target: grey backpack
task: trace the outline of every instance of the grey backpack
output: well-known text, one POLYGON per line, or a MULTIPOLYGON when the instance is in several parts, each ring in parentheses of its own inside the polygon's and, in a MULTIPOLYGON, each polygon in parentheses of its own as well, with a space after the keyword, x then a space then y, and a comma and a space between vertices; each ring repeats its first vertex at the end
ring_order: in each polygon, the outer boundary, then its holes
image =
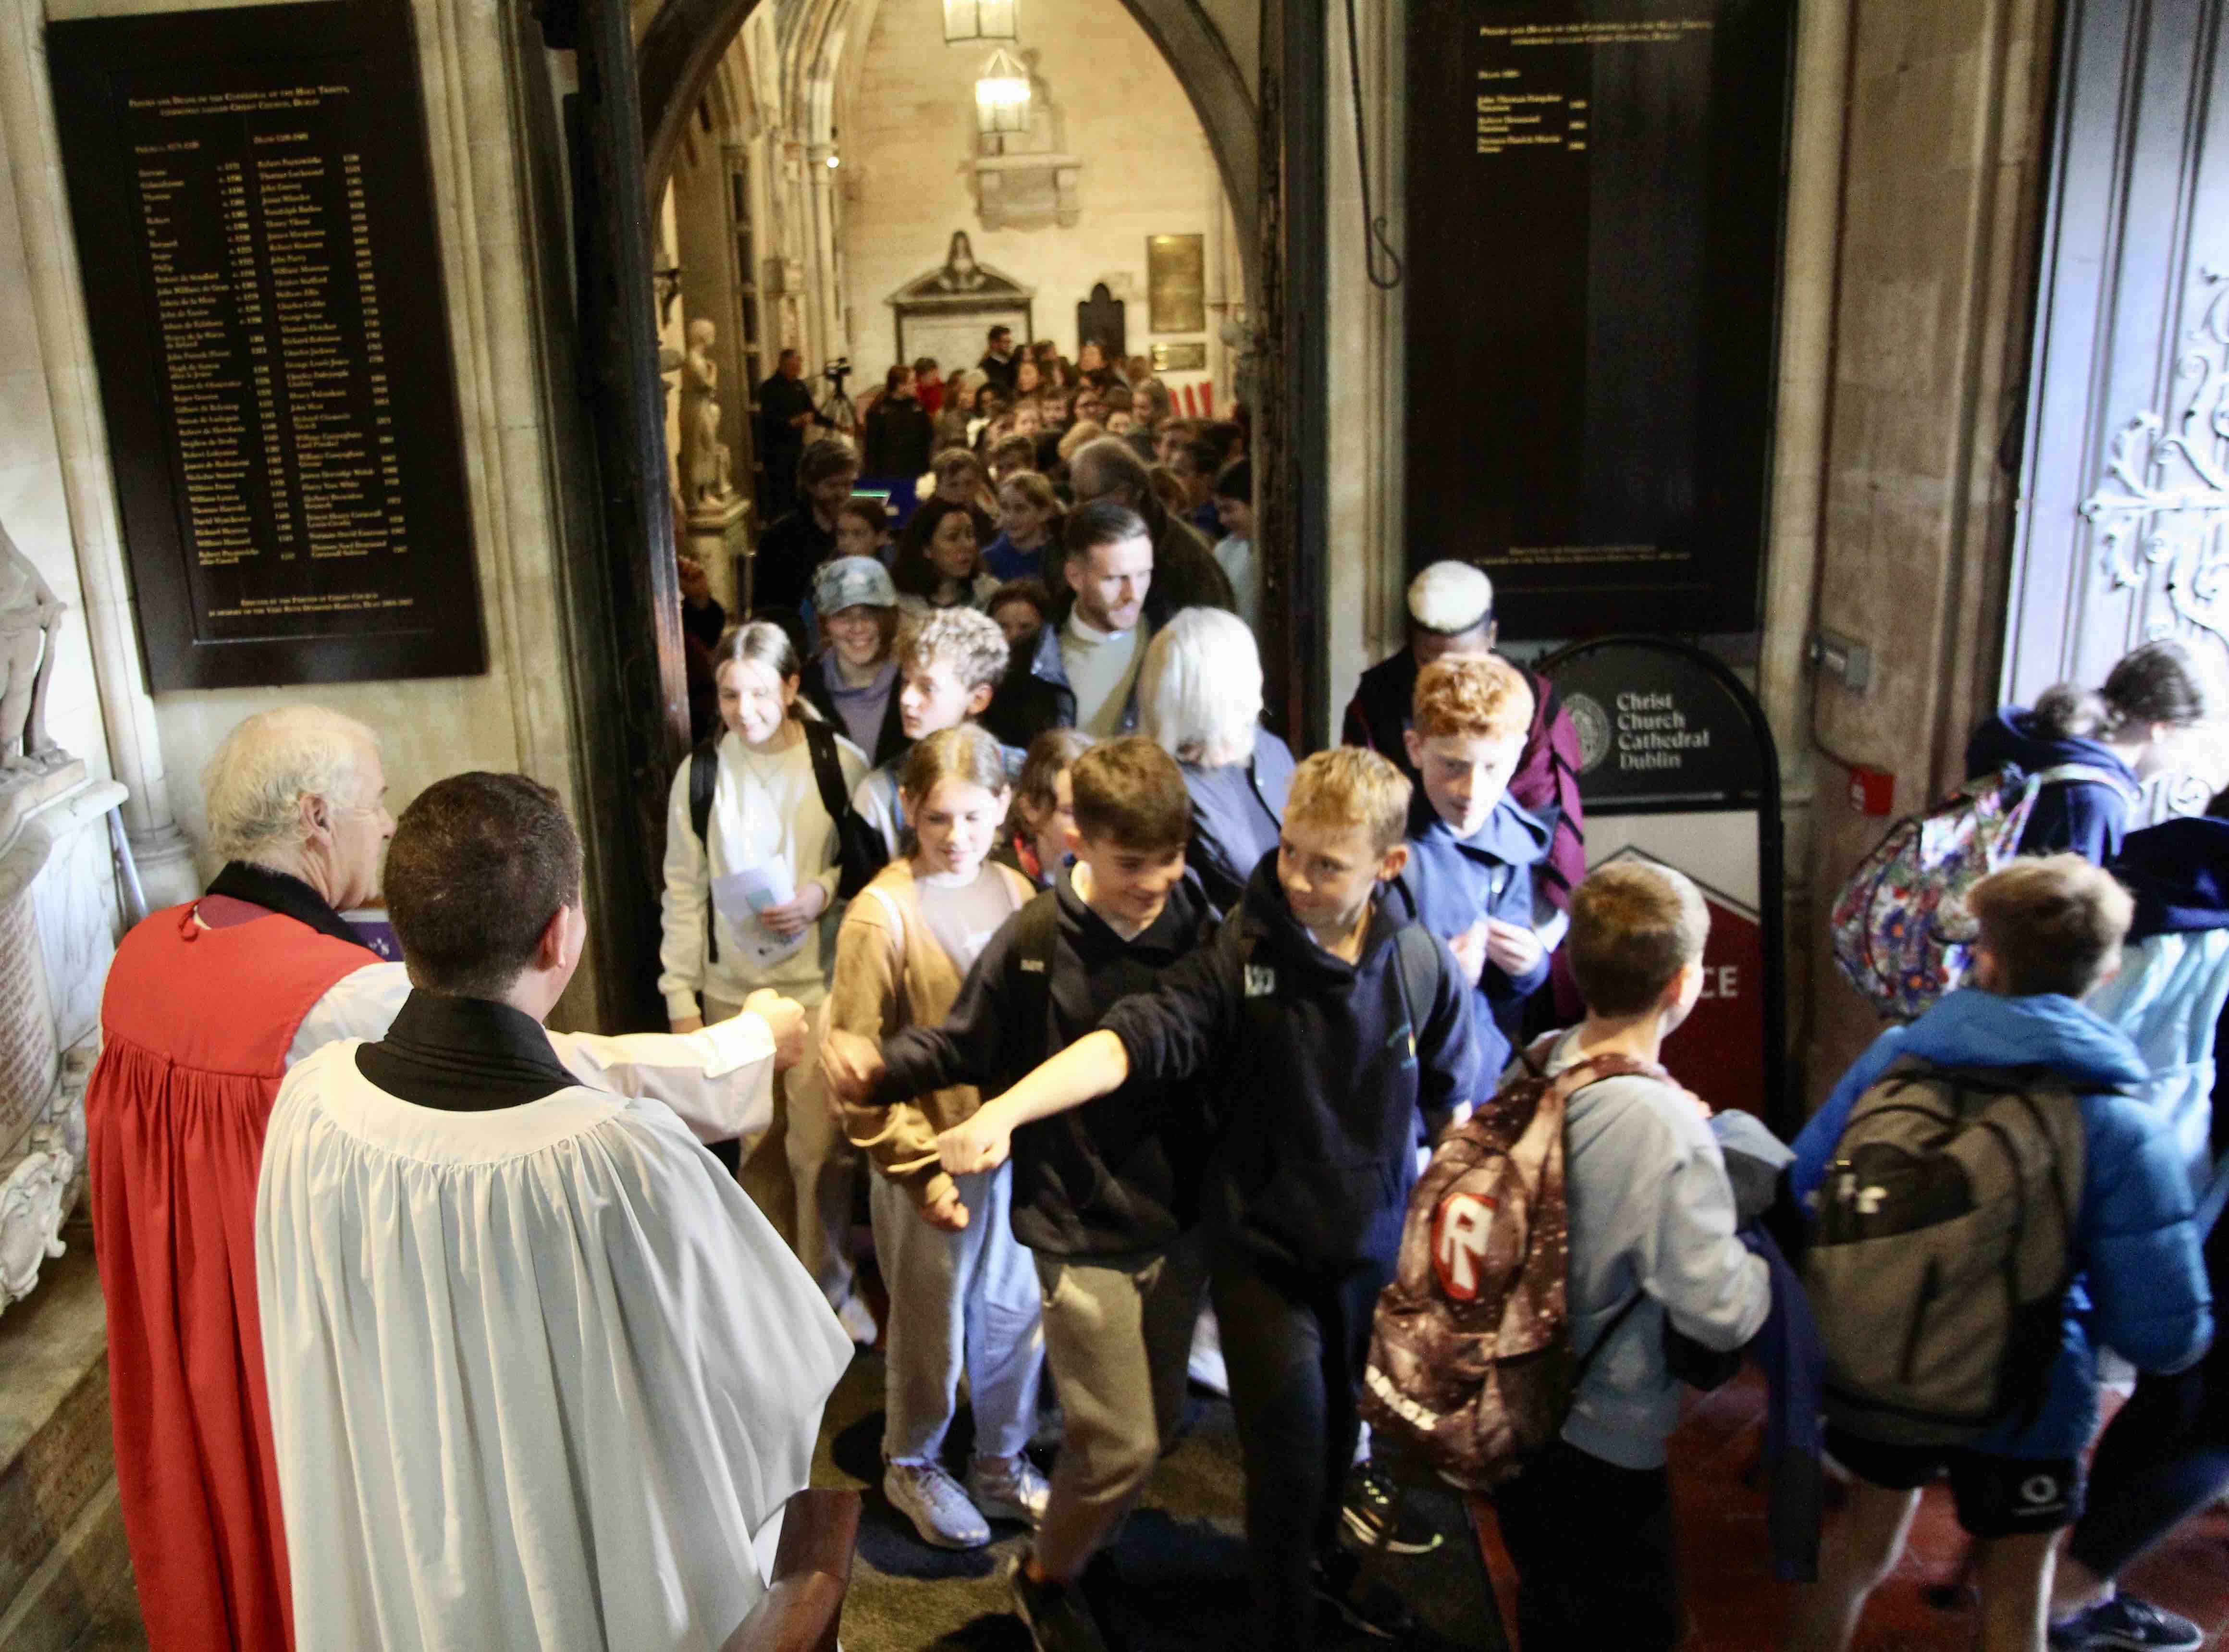
POLYGON ((2059 1076, 2037 1070, 1961 1070, 1909 1057, 1896 1062, 1853 1106, 1822 1183, 1803 1277, 1827 1353, 1826 1409, 1829 1419, 1862 1438, 1905 1445, 1951 1445, 1968 1442, 1999 1421, 2040 1410, 2055 1360, 2084 1177, 2084 1135, 2078 1102, 2059 1076))

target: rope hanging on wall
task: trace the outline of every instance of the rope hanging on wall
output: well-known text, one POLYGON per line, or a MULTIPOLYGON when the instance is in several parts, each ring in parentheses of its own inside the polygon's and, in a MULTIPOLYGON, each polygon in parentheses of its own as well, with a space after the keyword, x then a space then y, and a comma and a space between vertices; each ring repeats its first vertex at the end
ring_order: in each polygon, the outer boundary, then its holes
POLYGON ((1365 231, 1365 271, 1371 284, 1382 291, 1391 291, 1400 285, 1404 278, 1404 263, 1390 241, 1384 215, 1373 214, 1362 95, 1355 0, 1345 0, 1345 6, 1355 134, 1365 231), (1389 273, 1380 273, 1381 254, 1389 273))

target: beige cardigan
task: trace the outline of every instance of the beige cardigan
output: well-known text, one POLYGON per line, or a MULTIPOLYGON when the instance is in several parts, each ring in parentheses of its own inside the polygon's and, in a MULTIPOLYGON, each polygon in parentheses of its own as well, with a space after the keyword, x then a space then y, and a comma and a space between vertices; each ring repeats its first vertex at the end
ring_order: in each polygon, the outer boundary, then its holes
MULTIPOLYGON (((930 932, 919 904, 919 890, 909 860, 901 859, 888 865, 849 905, 839 929, 825 1024, 877 1042, 903 1026, 939 1023, 948 1012, 962 984, 962 974, 930 932)), ((847 1136, 872 1157, 877 1167, 923 1208, 954 1186, 939 1164, 935 1135, 972 1115, 982 1101, 976 1088, 960 1085, 883 1108, 846 1105, 844 1121, 847 1136)), ((1037 891, 1019 872, 991 862, 1002 879, 1017 911, 1037 891)))

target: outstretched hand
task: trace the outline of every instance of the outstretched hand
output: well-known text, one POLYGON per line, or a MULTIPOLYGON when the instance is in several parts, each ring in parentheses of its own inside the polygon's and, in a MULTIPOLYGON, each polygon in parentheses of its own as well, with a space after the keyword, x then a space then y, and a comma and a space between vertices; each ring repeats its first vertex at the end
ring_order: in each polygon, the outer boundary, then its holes
POLYGON ((874 1088, 886 1069, 879 1047, 874 1041, 841 1028, 830 1027, 821 1044, 821 1064, 825 1087, 832 1100, 850 1104, 864 1104, 870 1099, 874 1088))
POLYGON ((770 989, 761 988, 748 994, 742 1006, 742 1012, 757 1015, 766 1025, 774 1041, 776 1070, 786 1071, 798 1064, 807 1054, 809 1032, 806 1013, 798 1003, 770 989))
POLYGON ((954 1232, 963 1231, 969 1224, 969 1213, 955 1189, 947 1188, 944 1192, 930 1200, 922 1207, 922 1215, 930 1225, 941 1231, 954 1232))
POLYGON ((940 1134, 936 1140, 940 1159, 946 1172, 956 1175, 992 1170, 1005 1161, 1010 1151, 1012 1129, 987 1106, 969 1119, 940 1134))

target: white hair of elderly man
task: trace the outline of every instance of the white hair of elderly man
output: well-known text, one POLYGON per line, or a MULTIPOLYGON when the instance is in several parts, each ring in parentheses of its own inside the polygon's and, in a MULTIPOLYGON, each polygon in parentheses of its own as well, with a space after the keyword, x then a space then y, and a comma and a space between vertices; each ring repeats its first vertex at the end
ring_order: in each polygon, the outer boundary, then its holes
POLYGON ((299 877, 331 901, 367 897, 376 890, 327 886, 334 881, 318 852, 318 821, 380 808, 381 776, 376 739, 369 729, 353 718, 317 705, 295 704, 248 717, 228 733, 204 765, 201 777, 210 850, 225 859, 243 861, 299 877))

